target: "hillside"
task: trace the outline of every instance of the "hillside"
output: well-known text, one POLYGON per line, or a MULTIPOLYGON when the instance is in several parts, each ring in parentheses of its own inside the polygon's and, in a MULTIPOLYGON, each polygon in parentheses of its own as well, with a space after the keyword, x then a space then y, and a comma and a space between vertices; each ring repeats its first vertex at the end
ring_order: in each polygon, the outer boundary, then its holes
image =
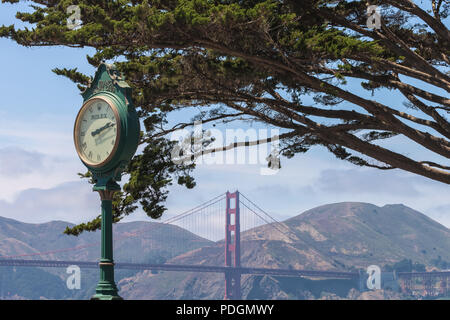
MULTIPOLYGON (((372 264, 383 266, 406 258, 430 266, 432 260, 441 256, 442 260, 450 261, 450 231, 445 227, 416 211, 403 205, 388 205, 380 207, 371 204, 346 202, 326 205, 309 210, 283 222, 292 232, 286 235, 267 225, 250 230, 241 235, 241 257, 243 265, 273 268, 285 268, 330 270, 334 269, 349 270, 364 268, 372 264)), ((206 299, 220 299, 223 295, 223 276, 212 274, 159 273, 157 276, 145 271, 133 277, 125 279, 120 283, 121 293, 124 297, 134 299, 178 299, 183 298, 206 299)), ((287 281, 282 278, 245 276, 242 280, 243 296, 254 299, 319 298, 321 292, 315 289, 304 279, 287 281), (292 287, 293 282, 297 283, 298 290, 292 287)), ((212 246, 197 249, 171 259, 170 263, 206 264, 223 265, 224 257, 224 249, 222 241, 212 246)), ((322 291, 348 291, 357 284, 335 281, 321 282, 322 291)))
POLYGON ((332 259, 340 262, 347 267, 365 267, 369 264, 377 264, 382 265, 406 258, 428 265, 440 255, 445 261, 450 261, 450 230, 419 212, 400 204, 380 207, 371 204, 346 202, 323 206, 307 211, 284 222, 302 239, 308 242, 321 252, 325 252, 332 259))
MULTIPOLYGON (((373 264, 383 266, 406 258, 430 266, 437 257, 450 262, 450 230, 420 213, 403 205, 388 205, 381 207, 364 203, 345 202, 321 206, 307 211, 283 222, 290 231, 282 233, 268 224, 245 232, 241 235, 241 265, 259 267, 332 270, 353 270, 373 264)), ((163 262, 185 264, 224 265, 224 241, 211 242, 178 227, 149 222, 118 223, 114 228, 115 260, 135 262, 163 262)), ((45 256, 28 256, 23 258, 33 258, 96 261, 99 257, 99 232, 82 234, 78 238, 61 234, 68 223, 57 221, 41 224, 28 224, 0 217, 0 255, 5 256, 57 250, 78 246, 88 247, 73 251, 61 251, 45 256)), ((121 295, 127 299, 222 299, 224 292, 223 274, 207 274, 176 272, 161 272, 116 270, 116 279, 121 295)), ((98 270, 82 270, 82 291, 69 291, 65 286, 66 270, 46 268, 21 268, 1 267, 0 297, 36 299, 44 298, 59 299, 87 299, 93 294, 98 278, 98 270)), ((345 280, 318 280, 252 276, 242 276, 242 297, 250 299, 318 299, 334 297, 359 297, 355 290, 358 286, 356 282, 345 280)))
MULTIPOLYGON (((74 225, 66 222, 56 221, 40 224, 31 224, 0 217, 0 256, 23 255, 30 255, 23 258, 30 259, 48 259, 94 261, 99 259, 99 251, 100 231, 94 232, 85 232, 77 237, 63 234, 65 227, 74 225), (39 252, 50 252, 59 251, 54 253, 41 256, 32 256, 39 252), (81 247, 80 249, 63 251, 67 248, 74 248, 81 247)), ((165 259, 170 258, 184 252, 207 245, 211 242, 176 226, 152 222, 129 222, 114 225, 114 250, 115 259, 124 262, 147 262, 153 258, 159 257, 165 259)))
MULTIPOLYGON (((68 260, 75 261, 97 261, 100 257, 100 232, 86 232, 77 237, 66 235, 62 233, 67 225, 72 226, 72 224, 60 221, 56 221, 40 224, 31 224, 0 217, 0 256, 10 256, 23 255, 22 259, 68 260), (33 255, 39 252, 54 252, 54 253, 43 255, 33 255), (65 248, 81 247, 79 249, 66 251, 65 248)), ((129 222, 114 225, 114 260, 124 262, 160 263, 180 254, 210 244, 211 242, 176 226, 150 222, 129 222)), ((30 299, 37 299, 41 297, 54 299, 81 298, 89 298, 94 292, 95 286, 98 280, 98 270, 82 270, 82 281, 81 290, 67 290, 65 283, 67 276, 64 269, 56 268, 23 268, 1 267, 0 286, 0 297, 18 296, 30 299)), ((116 280, 135 275, 136 271, 118 270, 116 274, 116 280)))

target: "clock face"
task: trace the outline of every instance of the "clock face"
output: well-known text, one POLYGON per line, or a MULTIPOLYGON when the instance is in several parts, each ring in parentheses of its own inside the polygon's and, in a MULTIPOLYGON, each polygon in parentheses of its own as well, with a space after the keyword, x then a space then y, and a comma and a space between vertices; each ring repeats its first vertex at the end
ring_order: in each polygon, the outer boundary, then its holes
POLYGON ((119 140, 120 126, 118 111, 113 103, 103 98, 93 98, 84 104, 78 115, 75 126, 75 130, 74 134, 76 149, 81 159, 86 163, 94 167, 100 167, 109 161, 114 154, 119 140))

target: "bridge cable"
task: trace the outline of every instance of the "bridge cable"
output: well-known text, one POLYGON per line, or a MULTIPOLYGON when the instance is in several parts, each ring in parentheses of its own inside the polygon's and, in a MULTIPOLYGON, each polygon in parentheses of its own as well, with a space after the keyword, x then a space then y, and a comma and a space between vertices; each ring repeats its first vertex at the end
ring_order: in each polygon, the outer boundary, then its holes
MULTIPOLYGON (((197 212, 205 207, 212 205, 222 200, 225 196, 225 194, 221 194, 193 208, 175 216, 166 220, 162 222, 157 222, 149 227, 136 232, 116 237, 115 240, 119 240, 139 235, 154 228, 164 224, 170 224, 181 219, 193 214, 197 212)), ((20 257, 31 256, 38 256, 49 255, 62 252, 73 251, 84 249, 98 245, 101 241, 96 241, 98 242, 67 248, 59 249, 51 251, 26 254, 7 256, 0 256, 0 259, 7 259, 20 257)))

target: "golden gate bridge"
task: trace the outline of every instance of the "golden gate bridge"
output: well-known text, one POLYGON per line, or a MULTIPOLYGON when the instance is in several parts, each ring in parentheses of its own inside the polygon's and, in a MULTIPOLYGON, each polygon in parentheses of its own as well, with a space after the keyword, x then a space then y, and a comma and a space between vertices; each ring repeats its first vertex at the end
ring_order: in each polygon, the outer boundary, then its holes
MULTIPOLYGON (((115 268, 119 269, 196 272, 219 273, 224 274, 225 290, 224 299, 241 299, 241 275, 262 275, 292 277, 304 277, 318 279, 351 279, 358 280, 361 291, 366 277, 362 272, 351 272, 343 270, 302 270, 291 268, 261 268, 243 265, 241 261, 241 248, 247 242, 241 242, 241 235, 251 232, 257 227, 264 226, 276 233, 284 240, 294 240, 299 237, 286 225, 273 217, 240 192, 237 191, 233 193, 227 192, 211 199, 193 208, 159 223, 155 223, 148 227, 135 232, 124 234, 115 238, 115 242, 128 238, 135 237, 149 232, 153 232, 163 225, 175 225, 216 243, 223 242, 224 252, 224 265, 149 263, 115 262, 115 268), (225 229, 223 234, 223 222, 225 222, 225 229)), ((49 267, 58 268, 76 265, 82 268, 98 268, 98 262, 62 260, 44 260, 33 258, 80 250, 100 245, 100 241, 92 243, 49 251, 9 256, 0 256, 0 266, 41 267, 49 267), (31 256, 33 259, 23 259, 31 256)), ((424 283, 423 287, 427 294, 431 294, 437 281, 440 283, 440 293, 448 295, 448 280, 450 276, 450 270, 440 272, 397 272, 396 277, 402 280, 402 288, 404 292, 412 293, 418 281, 424 283)), ((162 232, 161 236, 168 238, 174 235, 162 232)))

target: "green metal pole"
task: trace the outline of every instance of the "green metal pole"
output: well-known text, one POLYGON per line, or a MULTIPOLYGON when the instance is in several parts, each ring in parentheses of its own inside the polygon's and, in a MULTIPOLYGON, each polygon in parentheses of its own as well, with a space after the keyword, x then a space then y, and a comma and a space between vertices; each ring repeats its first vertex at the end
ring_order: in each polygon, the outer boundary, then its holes
POLYGON ((118 295, 118 291, 114 279, 113 243, 112 224, 112 197, 115 191, 107 190, 99 190, 102 204, 101 227, 101 257, 99 265, 100 267, 100 280, 96 288, 96 293, 92 298, 92 300, 121 300, 122 298, 118 295))

